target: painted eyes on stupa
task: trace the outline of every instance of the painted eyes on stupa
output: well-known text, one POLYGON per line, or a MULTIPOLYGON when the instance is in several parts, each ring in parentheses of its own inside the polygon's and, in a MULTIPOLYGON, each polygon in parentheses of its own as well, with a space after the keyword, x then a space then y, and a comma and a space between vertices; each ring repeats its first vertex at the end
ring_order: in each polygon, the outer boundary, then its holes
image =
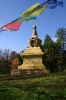
POLYGON ((35 45, 35 40, 31 40, 31 43, 30 43, 33 48, 35 45))

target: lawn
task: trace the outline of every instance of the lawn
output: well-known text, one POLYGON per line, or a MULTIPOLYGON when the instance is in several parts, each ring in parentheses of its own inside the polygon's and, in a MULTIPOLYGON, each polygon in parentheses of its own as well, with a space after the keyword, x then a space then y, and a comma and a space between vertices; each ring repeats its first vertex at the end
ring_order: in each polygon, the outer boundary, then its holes
POLYGON ((66 74, 48 74, 50 75, 45 75, 37 77, 38 76, 30 77, 15 77, 7 78, 4 76, 3 75, 3 79, 1 75, 0 76, 0 100, 66 100, 66 74))

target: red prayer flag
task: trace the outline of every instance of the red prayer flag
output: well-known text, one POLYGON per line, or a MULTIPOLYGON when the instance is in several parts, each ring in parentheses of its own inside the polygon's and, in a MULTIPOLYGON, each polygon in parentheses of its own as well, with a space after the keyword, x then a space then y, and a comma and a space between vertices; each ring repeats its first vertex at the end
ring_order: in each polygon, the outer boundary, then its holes
POLYGON ((4 29, 8 29, 12 31, 17 31, 22 23, 23 22, 19 22, 15 21, 16 22, 12 22, 7 24, 1 27, 4 29))

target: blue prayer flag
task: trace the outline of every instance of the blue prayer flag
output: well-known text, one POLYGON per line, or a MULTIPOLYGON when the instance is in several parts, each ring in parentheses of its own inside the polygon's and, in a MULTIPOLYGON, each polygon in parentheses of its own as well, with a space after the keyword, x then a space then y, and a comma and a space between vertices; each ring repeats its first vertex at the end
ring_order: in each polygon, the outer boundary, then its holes
POLYGON ((63 1, 59 1, 51 3, 50 1, 49 6, 50 9, 54 9, 56 6, 60 6, 63 7, 64 5, 63 6, 63 1))
POLYGON ((1 28, 0 27, 0 32, 7 31, 5 29, 1 28))
POLYGON ((48 6, 50 9, 54 9, 57 5, 58 6, 64 7, 63 2, 63 1, 52 0, 48 0, 42 4, 41 5, 49 4, 48 5, 48 6))

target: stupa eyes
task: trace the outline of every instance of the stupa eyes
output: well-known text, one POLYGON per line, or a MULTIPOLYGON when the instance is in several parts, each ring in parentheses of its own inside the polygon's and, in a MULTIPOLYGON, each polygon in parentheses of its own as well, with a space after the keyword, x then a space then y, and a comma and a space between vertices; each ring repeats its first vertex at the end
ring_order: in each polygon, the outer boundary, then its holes
POLYGON ((35 45, 35 41, 33 39, 31 42, 31 46, 34 47, 35 45))
POLYGON ((33 48, 35 45, 35 39, 31 39, 30 42, 30 44, 33 48))

